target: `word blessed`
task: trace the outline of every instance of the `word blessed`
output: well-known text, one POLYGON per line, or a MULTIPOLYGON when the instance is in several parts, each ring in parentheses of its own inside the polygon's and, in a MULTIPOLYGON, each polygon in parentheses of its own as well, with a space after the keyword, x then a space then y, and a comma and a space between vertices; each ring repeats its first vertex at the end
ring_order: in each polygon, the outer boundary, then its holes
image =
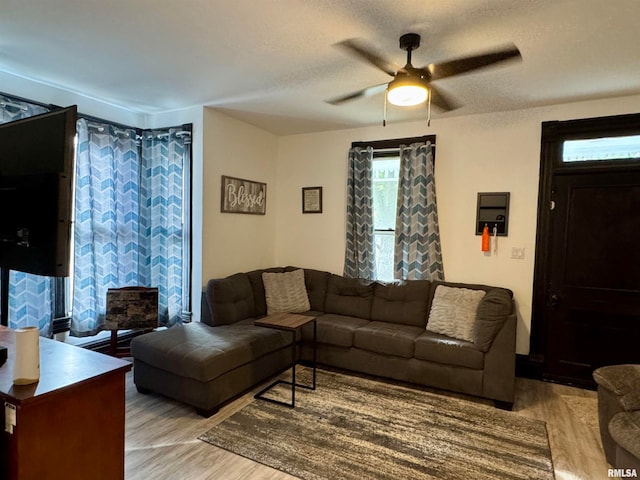
POLYGON ((637 478, 637 472, 635 468, 622 469, 621 467, 616 469, 608 469, 608 478, 637 478))
POLYGON ((250 209, 257 205, 258 206, 264 206, 265 196, 264 190, 261 189, 258 193, 253 193, 247 192, 244 185, 237 187, 230 183, 227 187, 227 200, 230 207, 234 207, 241 206, 250 209))

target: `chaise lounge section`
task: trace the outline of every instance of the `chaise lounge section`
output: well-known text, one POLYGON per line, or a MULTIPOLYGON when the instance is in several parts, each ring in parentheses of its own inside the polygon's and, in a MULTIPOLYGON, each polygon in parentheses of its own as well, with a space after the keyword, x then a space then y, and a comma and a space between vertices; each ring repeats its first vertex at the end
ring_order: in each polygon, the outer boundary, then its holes
MULTIPOLYGON (((492 399, 502 408, 511 408, 514 396, 516 316, 511 292, 506 289, 487 286, 423 280, 410 280, 388 284, 346 278, 323 271, 304 269, 304 288, 308 297, 309 310, 303 313, 317 317, 317 357, 319 364, 396 380, 492 399), (433 327, 438 323, 448 330, 447 315, 455 313, 458 305, 443 302, 441 286, 456 294, 481 293, 471 332, 466 339, 454 338, 433 327)), ((210 416, 224 403, 290 366, 291 335, 287 333, 252 325, 255 319, 266 315, 268 310, 263 273, 282 274, 300 271, 297 267, 279 267, 232 275, 226 278, 209 280, 203 295, 202 320, 134 338, 130 346, 134 360, 134 381, 141 392, 155 392, 194 406, 201 415, 210 416)), ((312 359, 312 328, 303 328, 299 344, 299 360, 312 359)))

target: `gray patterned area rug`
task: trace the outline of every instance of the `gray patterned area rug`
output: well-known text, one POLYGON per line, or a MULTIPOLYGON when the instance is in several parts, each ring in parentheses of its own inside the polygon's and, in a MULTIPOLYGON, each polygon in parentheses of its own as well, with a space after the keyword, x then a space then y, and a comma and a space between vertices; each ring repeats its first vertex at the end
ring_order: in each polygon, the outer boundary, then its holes
MULTIPOLYGON (((476 403, 340 373, 318 370, 318 387, 316 391, 297 389, 296 394, 296 408, 292 409, 257 399, 198 438, 204 441, 305 480, 448 479, 553 479, 554 475, 545 423, 476 403)), ((291 394, 284 385, 269 393, 275 398, 291 394)))

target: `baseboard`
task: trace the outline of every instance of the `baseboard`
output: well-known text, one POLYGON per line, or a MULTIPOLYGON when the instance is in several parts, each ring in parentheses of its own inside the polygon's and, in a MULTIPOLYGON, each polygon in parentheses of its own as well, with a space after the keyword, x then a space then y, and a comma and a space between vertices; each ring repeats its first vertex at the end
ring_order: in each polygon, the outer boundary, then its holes
MULTIPOLYGON (((100 353, 108 354, 110 346, 110 336, 102 339, 82 345, 82 347, 91 350, 96 351, 100 353)), ((118 340, 117 344, 118 348, 127 348, 133 338, 146 332, 143 331, 133 331, 133 330, 118 334, 118 340)))
POLYGON ((538 355, 532 355, 516 354, 516 376, 519 377, 539 380, 543 380, 543 359, 538 355))

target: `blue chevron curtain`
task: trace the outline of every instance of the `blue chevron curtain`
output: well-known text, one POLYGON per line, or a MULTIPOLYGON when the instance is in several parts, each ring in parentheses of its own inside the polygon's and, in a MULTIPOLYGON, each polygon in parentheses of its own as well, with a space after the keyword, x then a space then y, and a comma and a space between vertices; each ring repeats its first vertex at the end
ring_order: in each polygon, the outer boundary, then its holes
POLYGON ((190 170, 184 166, 190 164, 190 134, 182 129, 173 128, 166 130, 144 132, 142 139, 142 180, 140 184, 140 215, 142 227, 141 241, 144 248, 144 254, 141 260, 142 277, 145 283, 159 288, 159 319, 161 324, 172 325, 180 321, 188 301, 189 288, 183 275, 185 256, 189 251, 187 243, 189 237, 184 230, 183 213, 184 194, 189 190, 184 188, 185 176, 190 170))
MULTIPOLYGON (((10 271, 9 278, 9 306, 8 319, 10 328, 21 328, 29 326, 38 326, 42 336, 50 336, 52 331, 53 304, 53 278, 14 271, 10 271)), ((0 95, 0 124, 48 112, 48 108, 22 100, 0 95)))
POLYGON ((139 197, 140 161, 136 136, 137 132, 133 129, 121 129, 109 124, 92 122, 80 118, 77 123, 78 140, 76 153, 74 245, 74 256, 71 334, 75 336, 96 335, 102 328, 106 306, 106 293, 108 288, 141 284, 138 269, 140 250, 138 205, 139 197))
POLYGON ((76 188, 75 209, 73 299, 71 334, 75 336, 94 335, 102 329, 106 310, 106 293, 109 288, 137 285, 159 287, 159 315, 161 324, 172 325, 181 321, 188 299, 188 276, 184 268, 185 240, 183 205, 184 166, 189 165, 190 133, 174 129, 144 132, 139 144, 136 130, 80 119, 78 123, 78 141, 76 161, 76 188))
POLYGON ((434 173, 434 159, 430 142, 400 146, 400 167, 398 191, 398 203, 395 232, 395 269, 394 276, 398 279, 414 279, 443 280, 444 276, 437 213, 434 173))
POLYGON ((348 159, 346 232, 346 242, 344 266, 344 276, 352 278, 376 279, 376 274, 374 251, 374 229, 373 220, 372 177, 373 147, 354 147, 349 150, 348 159))

